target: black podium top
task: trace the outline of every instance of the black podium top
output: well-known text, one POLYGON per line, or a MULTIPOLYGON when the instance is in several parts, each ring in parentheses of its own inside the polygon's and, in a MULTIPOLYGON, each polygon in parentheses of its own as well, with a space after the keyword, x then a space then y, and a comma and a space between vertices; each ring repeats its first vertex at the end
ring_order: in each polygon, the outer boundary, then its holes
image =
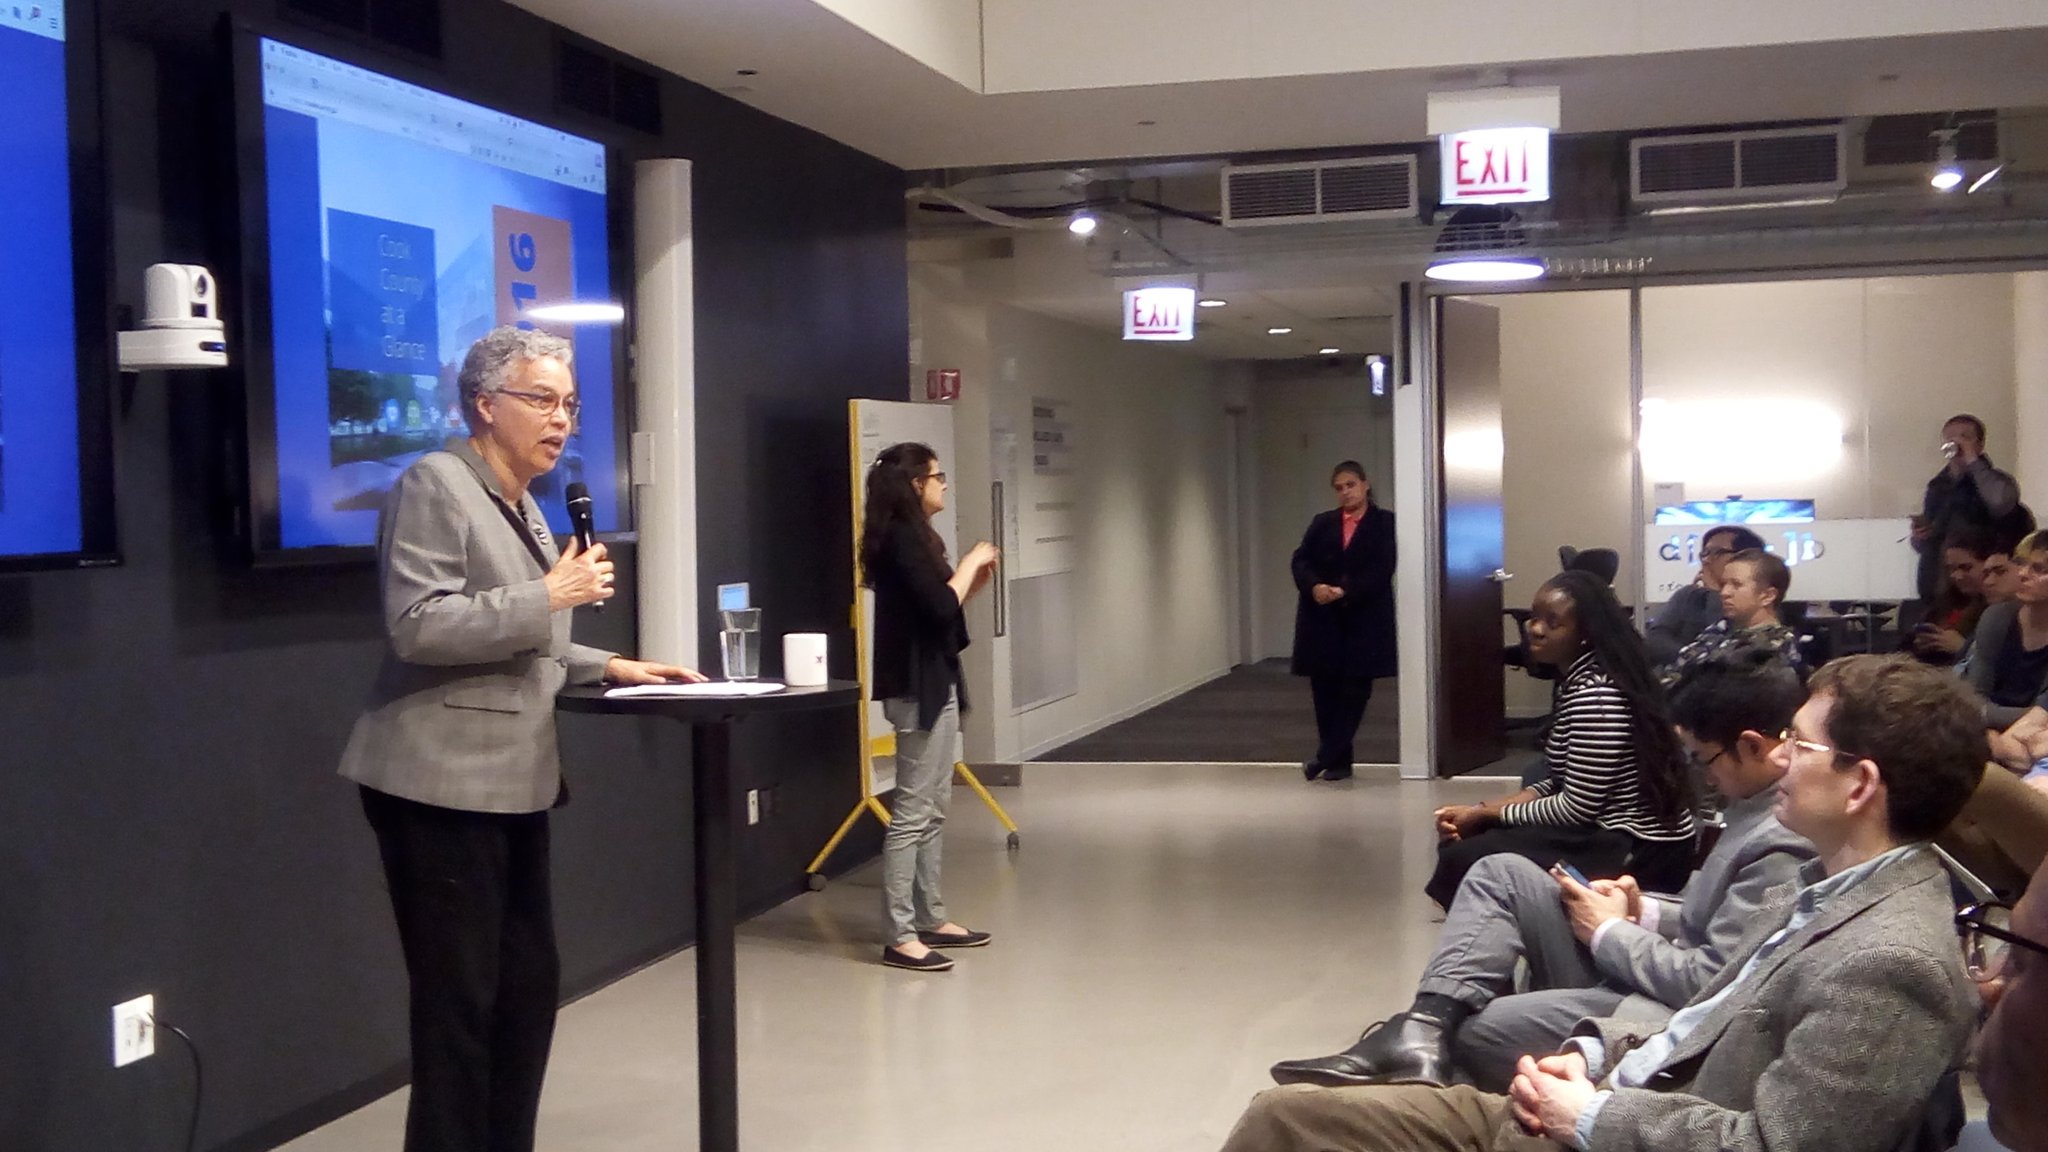
POLYGON ((753 715, 804 711, 857 704, 860 698, 859 684, 847 681, 832 681, 821 687, 788 687, 779 692, 745 696, 657 696, 607 697, 608 684, 564 688, 557 696, 558 707, 564 711, 582 713, 660 716, 685 722, 719 722, 753 715))

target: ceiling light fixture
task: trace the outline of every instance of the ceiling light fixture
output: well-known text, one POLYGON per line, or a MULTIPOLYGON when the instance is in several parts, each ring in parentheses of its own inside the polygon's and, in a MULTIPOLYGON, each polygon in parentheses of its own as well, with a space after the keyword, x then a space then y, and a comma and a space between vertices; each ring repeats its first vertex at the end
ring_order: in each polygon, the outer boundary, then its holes
POLYGON ((1322 347, 1317 354, 1321 355, 1334 355, 1340 353, 1342 349, 1335 347, 1322 347))
POLYGON ((1999 163, 1972 182, 1966 190, 1966 194, 1973 194, 1980 190, 2001 174, 2006 164, 1999 163))
POLYGON ((1217 298, 1204 298, 1197 302, 1198 307, 1205 308, 1217 308, 1227 306, 1227 301, 1217 298))
POLYGON ((1291 333, 1294 330, 1290 327, 1270 327, 1266 330, 1268 335, 1283 335, 1291 333))
POLYGON ((1944 193, 1952 191, 1963 183, 1965 174, 1959 161, 1956 142, 1956 129, 1944 129, 1937 133, 1939 140, 1937 151, 1937 166, 1930 178, 1930 184, 1936 190, 1944 193))
POLYGON ((1521 229, 1519 215, 1504 205, 1473 205, 1459 209, 1451 215, 1440 232, 1436 245, 1438 256, 1424 272, 1428 278, 1442 282, 1467 283, 1501 283, 1540 279, 1547 271, 1541 259, 1515 253, 1527 243, 1521 229))
POLYGON ((1084 237, 1092 235, 1098 228, 1098 220, 1092 213, 1084 211, 1075 213, 1070 219, 1067 225, 1068 230, 1074 235, 1084 237))

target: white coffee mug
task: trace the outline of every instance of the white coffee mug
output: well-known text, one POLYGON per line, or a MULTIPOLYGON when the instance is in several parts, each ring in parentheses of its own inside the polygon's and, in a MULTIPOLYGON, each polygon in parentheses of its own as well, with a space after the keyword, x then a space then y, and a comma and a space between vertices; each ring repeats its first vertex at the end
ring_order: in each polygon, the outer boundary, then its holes
POLYGON ((821 633, 790 633, 783 636, 784 680, 791 687, 822 686, 828 682, 827 651, 827 637, 821 633))

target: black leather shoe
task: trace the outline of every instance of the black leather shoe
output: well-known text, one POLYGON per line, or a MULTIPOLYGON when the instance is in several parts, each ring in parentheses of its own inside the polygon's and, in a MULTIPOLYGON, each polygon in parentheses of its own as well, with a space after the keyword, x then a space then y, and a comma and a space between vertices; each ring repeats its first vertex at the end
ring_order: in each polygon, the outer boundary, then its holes
POLYGON ((947 933, 919 931, 917 935, 920 942, 930 948, 969 948, 985 946, 992 940, 991 933, 969 930, 958 933, 947 933))
POLYGON ((1302 763, 1302 769, 1306 780, 1313 781, 1323 772, 1321 767, 1314 759, 1302 763))
POLYGON ((1352 1047, 1329 1057, 1281 1062, 1273 1066, 1270 1074, 1277 1084, 1306 1083, 1332 1087, 1398 1083, 1422 1083, 1448 1087, 1451 1081, 1452 1059, 1449 1032, 1437 1018, 1404 1012, 1372 1026, 1352 1047))
POLYGON ((1354 771, 1349 767, 1341 769, 1327 769, 1322 772, 1321 778, 1326 781, 1341 781, 1351 779, 1354 771))
POLYGON ((908 970, 932 972, 950 970, 955 963, 952 959, 937 952, 928 952, 922 957, 912 957, 891 946, 884 949, 882 953, 882 963, 886 966, 908 970))

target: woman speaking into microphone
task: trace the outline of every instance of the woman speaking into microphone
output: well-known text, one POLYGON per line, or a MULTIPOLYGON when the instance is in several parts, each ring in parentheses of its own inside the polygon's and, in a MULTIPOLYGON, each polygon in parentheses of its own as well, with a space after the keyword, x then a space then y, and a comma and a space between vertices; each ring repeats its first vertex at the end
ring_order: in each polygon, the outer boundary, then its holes
POLYGON ((568 800, 559 765, 553 698, 566 683, 640 684, 703 679, 684 668, 629 659, 570 641, 571 610, 613 596, 613 566, 602 543, 559 551, 527 487, 558 464, 579 411, 569 341, 543 332, 499 327, 478 340, 467 353, 457 381, 469 436, 414 461, 391 487, 379 521, 378 553, 387 647, 369 702, 354 728, 339 771, 359 785, 364 811, 376 835, 409 975, 412 1074, 406 1152, 530 1151, 559 995, 559 970, 550 897, 548 811, 568 800))

